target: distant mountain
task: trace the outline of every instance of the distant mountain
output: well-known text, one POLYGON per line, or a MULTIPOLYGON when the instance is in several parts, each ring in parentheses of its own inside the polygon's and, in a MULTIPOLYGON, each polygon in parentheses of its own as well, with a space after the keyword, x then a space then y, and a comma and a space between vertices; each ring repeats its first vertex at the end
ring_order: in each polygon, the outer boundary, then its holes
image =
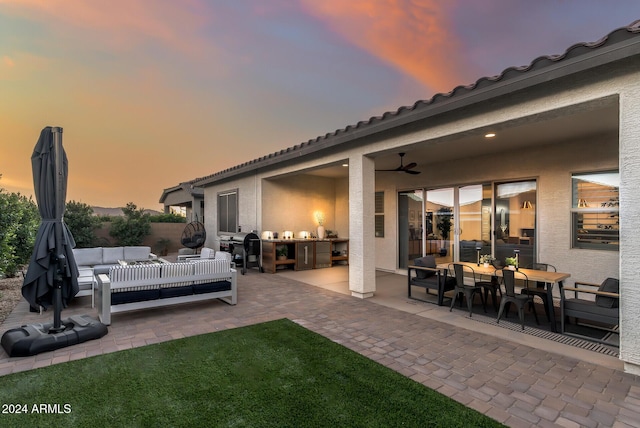
MULTIPOLYGON (((125 216, 121 208, 112 208, 92 206, 93 211, 96 216, 114 216, 112 217, 121 216, 125 216)), ((146 209, 143 211, 148 214, 153 215, 164 214, 161 212, 156 210, 146 209)))

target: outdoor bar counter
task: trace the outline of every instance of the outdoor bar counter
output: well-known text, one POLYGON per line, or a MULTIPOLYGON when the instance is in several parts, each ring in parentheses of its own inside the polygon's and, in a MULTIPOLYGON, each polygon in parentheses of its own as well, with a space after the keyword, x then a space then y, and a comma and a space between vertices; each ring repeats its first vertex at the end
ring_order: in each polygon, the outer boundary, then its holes
POLYGON ((349 240, 344 238, 338 238, 334 239, 262 239, 262 266, 265 272, 275 273, 279 269, 285 269, 304 270, 330 267, 336 263, 343 261, 348 263, 349 244, 349 240))

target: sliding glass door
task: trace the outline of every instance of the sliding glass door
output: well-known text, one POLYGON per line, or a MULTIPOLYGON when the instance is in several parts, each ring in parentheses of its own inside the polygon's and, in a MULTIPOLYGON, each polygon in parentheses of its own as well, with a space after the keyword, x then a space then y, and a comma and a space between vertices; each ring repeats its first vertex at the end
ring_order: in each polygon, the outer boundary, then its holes
POLYGON ((459 234, 458 247, 459 260, 469 262, 479 262, 479 255, 491 254, 491 202, 492 186, 489 184, 477 184, 458 188, 459 234))
POLYGON ((536 261, 536 213, 536 180, 492 184, 479 184, 428 190, 425 192, 421 189, 398 192, 398 263, 400 268, 406 268, 414 259, 423 255, 435 255, 437 263, 445 263, 454 261, 477 262, 480 255, 493 255, 498 265, 505 265, 507 257, 514 257, 517 253, 520 266, 529 267, 536 261))
POLYGON ((507 257, 512 258, 518 257, 519 265, 523 267, 531 267, 536 260, 536 200, 537 188, 535 180, 496 184, 495 199, 496 232, 495 247, 495 256, 498 263, 505 265, 507 257))
POLYGON ((431 189, 426 192, 426 217, 432 224, 431 232, 427 237, 427 254, 432 254, 436 256, 438 262, 447 262, 453 260, 454 225, 455 221, 454 188, 431 189))
POLYGON ((398 239, 399 268, 404 268, 413 263, 413 259, 423 256, 424 219, 422 214, 424 211, 423 192, 422 188, 417 190, 403 191, 398 193, 398 239))

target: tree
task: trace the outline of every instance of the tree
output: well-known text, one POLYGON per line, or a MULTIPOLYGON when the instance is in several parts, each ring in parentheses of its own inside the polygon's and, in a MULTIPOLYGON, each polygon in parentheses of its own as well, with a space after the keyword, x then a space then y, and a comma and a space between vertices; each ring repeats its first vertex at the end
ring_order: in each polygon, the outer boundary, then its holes
POLYGON ((141 245, 145 237, 149 235, 151 231, 150 217, 149 213, 145 213, 143 208, 138 209, 134 203, 130 202, 122 210, 125 216, 116 218, 112 222, 109 234, 117 240, 118 245, 122 246, 141 245))
POLYGON ((87 248, 95 246, 96 239, 95 230, 99 228, 102 223, 100 219, 94 215, 93 209, 89 205, 79 202, 71 201, 66 204, 64 219, 75 240, 77 248, 87 248))
POLYGON ((28 263, 33 250, 40 219, 37 206, 33 200, 17 193, 7 193, 0 187, 0 274, 9 277, 14 276, 20 267, 28 263))

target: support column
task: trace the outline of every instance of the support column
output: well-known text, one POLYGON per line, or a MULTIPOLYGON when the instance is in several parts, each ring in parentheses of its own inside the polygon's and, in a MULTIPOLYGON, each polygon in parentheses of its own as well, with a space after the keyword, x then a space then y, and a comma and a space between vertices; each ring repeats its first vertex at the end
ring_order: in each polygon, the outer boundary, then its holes
POLYGON ((360 155, 352 155, 349 159, 349 286, 352 296, 363 298, 372 297, 376 289, 375 280, 375 223, 374 219, 375 209, 375 165, 373 159, 360 155))
POLYGON ((620 96, 619 153, 620 183, 620 248, 619 252, 620 272, 620 359, 624 361, 625 371, 640 375, 640 300, 640 288, 638 284, 638 266, 640 266, 640 244, 638 240, 638 231, 640 231, 640 194, 637 190, 640 186, 640 152, 637 145, 640 140, 640 105, 637 101, 640 97, 640 88, 636 85, 630 85, 625 87, 620 96))

